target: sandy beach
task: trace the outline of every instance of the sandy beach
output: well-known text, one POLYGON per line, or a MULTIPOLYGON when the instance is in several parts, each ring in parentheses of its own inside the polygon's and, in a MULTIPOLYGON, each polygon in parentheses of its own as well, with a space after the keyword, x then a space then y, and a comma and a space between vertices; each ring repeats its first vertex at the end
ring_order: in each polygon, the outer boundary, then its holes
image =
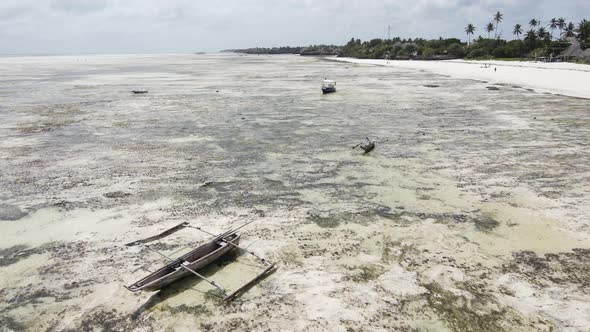
POLYGON ((515 85, 528 88, 540 92, 544 92, 582 98, 590 99, 590 65, 567 63, 545 63, 510 61, 468 61, 462 60, 440 61, 415 61, 375 60, 344 58, 334 58, 332 60, 353 63, 395 67, 409 69, 423 70, 442 75, 447 75, 452 77, 478 80, 500 84, 515 85), (486 63, 490 68, 483 68, 486 63))
MULTIPOLYGON (((587 331, 590 327, 590 112, 587 98, 590 72, 579 66, 497 63, 497 73, 470 62, 390 62, 341 59, 352 63, 297 56, 214 55, 185 55, 10 57, 0 59, 0 331, 587 331), (208 284, 190 277, 158 292, 132 293, 123 288, 166 263, 150 250, 123 245, 187 221, 215 233, 255 220, 243 232, 241 244, 279 265, 279 269, 232 303, 223 306, 208 284), (351 148, 367 136, 384 141, 369 156, 351 148), (337 80, 338 92, 322 96, 319 85, 324 76, 337 80), (134 96, 130 91, 140 86, 150 92, 134 96)), ((201 272, 231 291, 260 271, 250 256, 237 251, 201 272)), ((208 240, 208 235, 185 229, 161 241, 155 248, 175 257, 208 240)))

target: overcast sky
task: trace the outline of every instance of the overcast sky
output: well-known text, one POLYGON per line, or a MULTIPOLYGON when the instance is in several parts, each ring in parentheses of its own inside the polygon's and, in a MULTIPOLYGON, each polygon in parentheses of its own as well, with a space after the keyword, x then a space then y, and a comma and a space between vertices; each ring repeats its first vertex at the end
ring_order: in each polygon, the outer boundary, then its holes
POLYGON ((476 35, 486 35, 483 29, 497 9, 504 13, 505 20, 499 28, 504 37, 510 37, 515 22, 525 26, 532 17, 540 19, 545 26, 551 17, 561 17, 578 22, 583 18, 590 19, 590 0, 362 0, 175 0, 0 0, 0 54, 64 53, 177 53, 203 51, 211 52, 229 48, 241 48, 259 46, 303 45, 323 43, 343 44, 352 37, 366 39, 387 37, 387 26, 391 25, 391 36, 432 38, 443 37, 459 37, 465 39, 464 28, 469 22, 477 26, 476 35))

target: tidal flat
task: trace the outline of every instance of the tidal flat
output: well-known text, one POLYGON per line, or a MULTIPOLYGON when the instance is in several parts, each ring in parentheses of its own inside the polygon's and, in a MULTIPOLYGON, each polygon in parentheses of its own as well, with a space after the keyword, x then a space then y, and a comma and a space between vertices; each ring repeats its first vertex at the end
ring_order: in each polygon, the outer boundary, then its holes
MULTIPOLYGON (((423 70, 344 63, 309 57, 214 55, 0 57, 0 326, 7 331, 197 331, 318 331, 582 331, 590 329, 590 100, 537 92, 514 85, 502 85, 438 75, 423 70), (157 293, 132 293, 123 288, 166 263, 157 255, 141 247, 125 247, 125 243, 153 235, 185 221, 217 234, 255 219, 243 232, 241 244, 279 265, 279 269, 232 303, 222 306, 209 285, 190 277, 157 293), (368 156, 351 147, 368 137, 384 141, 368 156), (322 96, 319 85, 324 76, 337 80, 337 93, 322 96), (150 91, 136 96, 130 91, 140 86, 150 91)), ((201 272, 231 290, 258 272, 255 260, 237 252, 201 272)), ((156 249, 175 257, 208 240, 207 235, 188 228, 161 241, 156 249)))

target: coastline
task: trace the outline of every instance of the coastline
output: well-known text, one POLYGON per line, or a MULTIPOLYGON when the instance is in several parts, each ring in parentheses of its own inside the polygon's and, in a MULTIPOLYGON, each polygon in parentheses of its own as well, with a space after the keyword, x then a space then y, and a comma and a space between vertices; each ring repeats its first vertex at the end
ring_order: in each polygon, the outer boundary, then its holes
POLYGON ((590 99, 590 85, 586 83, 590 81, 590 67, 582 64, 564 63, 547 63, 492 61, 478 61, 454 60, 432 61, 413 60, 409 61, 395 60, 382 60, 347 58, 329 58, 335 61, 393 67, 427 71, 442 75, 447 75, 452 77, 485 81, 494 84, 501 84, 516 85, 537 91, 573 97, 590 99), (481 68, 485 64, 490 64, 491 68, 481 68))

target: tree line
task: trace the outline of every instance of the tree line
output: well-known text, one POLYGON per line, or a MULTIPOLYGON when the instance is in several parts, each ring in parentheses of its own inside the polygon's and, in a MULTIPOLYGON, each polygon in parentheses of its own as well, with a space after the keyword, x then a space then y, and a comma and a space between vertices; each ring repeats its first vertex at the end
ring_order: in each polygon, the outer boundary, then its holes
MULTIPOLYGON (((554 58, 568 48, 572 39, 578 40, 582 49, 590 48, 590 21, 582 20, 577 25, 562 18, 552 18, 546 27, 537 19, 532 19, 529 23, 530 29, 525 32, 521 24, 516 24, 512 32, 517 39, 508 41, 502 38, 498 31, 500 25, 504 19, 504 15, 498 11, 484 27, 487 38, 480 35, 477 39, 472 38, 477 30, 476 26, 470 23, 464 28, 467 35, 467 44, 455 38, 428 40, 420 39, 403 39, 399 38, 387 39, 374 39, 367 41, 352 38, 343 48, 340 56, 360 58, 379 59, 422 59, 427 60, 464 58, 471 59, 508 59, 512 58, 525 59, 554 58)), ((590 63, 590 58, 585 60, 590 63)))
POLYGON ((369 41, 363 41, 353 38, 344 46, 339 56, 372 59, 450 59, 461 58, 465 56, 465 49, 460 40, 455 38, 428 40, 419 38, 415 39, 402 39, 398 37, 390 39, 373 39, 369 41))
POLYGON ((228 52, 250 54, 294 54, 315 56, 330 55, 339 55, 341 51, 341 47, 334 45, 312 45, 304 47, 302 46, 292 47, 288 46, 276 47, 268 48, 260 47, 241 49, 235 49, 223 50, 220 52, 228 52))
POLYGON ((497 31, 505 16, 499 11, 492 16, 492 20, 483 27, 489 38, 480 37, 472 42, 472 37, 478 29, 471 23, 464 28, 468 38, 468 42, 466 46, 466 58, 520 58, 524 57, 533 58, 543 57, 548 58, 556 57, 570 45, 571 41, 575 39, 579 42, 582 49, 590 48, 590 21, 584 19, 577 25, 573 22, 568 22, 563 18, 551 18, 546 26, 542 24, 541 20, 533 18, 528 23, 529 29, 525 32, 522 24, 517 24, 513 27, 512 33, 517 39, 509 41, 503 40, 497 31), (490 38, 493 31, 494 39, 490 38), (557 30, 557 37, 554 35, 557 30))
MULTIPOLYGON (((383 39, 377 38, 365 41, 353 38, 344 46, 328 45, 315 45, 304 47, 293 47, 255 48, 231 50, 226 51, 250 54, 290 54, 313 55, 337 55, 343 57, 350 57, 372 59, 411 59, 438 60, 465 58, 469 59, 546 58, 554 58, 564 51, 575 39, 583 50, 590 47, 590 21, 585 19, 578 23, 568 22, 563 18, 551 18, 545 26, 539 19, 531 19, 528 24, 530 29, 525 32, 522 24, 517 24, 513 27, 512 33, 517 39, 506 41, 499 33, 499 27, 504 19, 504 15, 498 10, 492 17, 491 21, 484 25, 484 30, 487 34, 487 38, 480 36, 473 38, 478 29, 472 22, 466 26, 467 43, 463 43, 459 38, 443 38, 428 40, 420 38, 414 39, 403 39, 398 37, 390 39, 383 39)), ((585 61, 590 62, 590 58, 585 61)))

